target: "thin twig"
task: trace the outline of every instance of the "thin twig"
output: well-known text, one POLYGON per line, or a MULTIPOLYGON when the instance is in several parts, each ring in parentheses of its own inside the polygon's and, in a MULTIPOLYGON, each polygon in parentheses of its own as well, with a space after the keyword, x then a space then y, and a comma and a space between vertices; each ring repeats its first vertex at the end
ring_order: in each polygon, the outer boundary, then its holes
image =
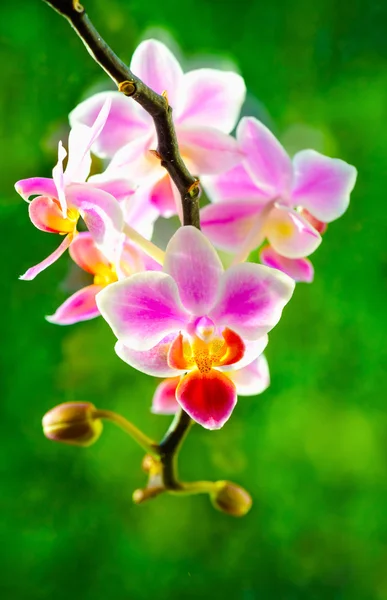
POLYGON ((147 436, 129 421, 121 415, 115 412, 108 410, 95 409, 93 413, 93 419, 105 419, 115 424, 129 435, 147 452, 158 459, 159 453, 158 446, 152 439, 147 436))
POLYGON ((68 20, 79 36, 94 59, 105 71, 118 86, 119 91, 132 98, 142 106, 150 115, 153 119, 157 135, 158 143, 157 151, 160 157, 161 165, 165 167, 179 191, 181 197, 183 210, 183 225, 192 225, 200 229, 199 210, 199 204, 200 188, 198 180, 189 172, 180 154, 172 116, 172 108, 169 104, 167 98, 154 92, 129 69, 104 41, 88 17, 82 5, 76 0, 43 0, 68 20))

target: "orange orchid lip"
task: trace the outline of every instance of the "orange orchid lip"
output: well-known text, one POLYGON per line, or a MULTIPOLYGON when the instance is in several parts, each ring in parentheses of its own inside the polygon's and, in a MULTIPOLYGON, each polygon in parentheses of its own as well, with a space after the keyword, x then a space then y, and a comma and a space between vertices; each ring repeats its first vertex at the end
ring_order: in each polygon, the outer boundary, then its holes
POLYGON ((222 333, 222 337, 213 335, 212 339, 206 341, 202 339, 197 335, 193 336, 191 341, 185 337, 180 333, 171 345, 168 356, 168 363, 172 368, 176 368, 182 370, 190 370, 196 367, 201 373, 209 373, 213 367, 219 367, 233 364, 241 360, 244 354, 245 346, 242 339, 236 333, 226 327, 222 333))
POLYGON ((58 199, 46 196, 40 196, 31 201, 29 208, 29 212, 31 220, 38 229, 48 232, 66 235, 70 233, 74 233, 79 217, 79 213, 76 209, 68 208, 66 217, 64 217, 58 199))

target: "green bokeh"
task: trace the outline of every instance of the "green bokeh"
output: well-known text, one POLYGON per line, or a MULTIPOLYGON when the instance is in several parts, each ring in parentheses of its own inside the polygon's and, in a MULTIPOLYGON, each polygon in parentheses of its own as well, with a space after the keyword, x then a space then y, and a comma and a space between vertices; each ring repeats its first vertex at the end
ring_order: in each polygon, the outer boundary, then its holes
POLYGON ((252 492, 255 507, 245 519, 236 520, 214 511, 205 497, 179 498, 165 496, 138 508, 131 503, 131 492, 145 482, 139 467, 143 452, 120 432, 107 425, 99 443, 86 450, 51 444, 41 434, 40 417, 55 404, 73 399, 120 411, 154 437, 161 437, 169 418, 149 415, 149 404, 156 382, 130 369, 113 354, 113 336, 102 319, 68 328, 55 327, 44 320, 67 296, 62 284, 70 265, 66 257, 31 283, 18 281, 18 275, 49 253, 57 241, 31 227, 25 205, 12 189, 16 179, 51 173, 58 136, 66 137, 66 116, 89 88, 108 83, 65 22, 39 0, 19 0, 0 4, 1 113, 1 178, 2 302, 1 351, 2 355, 1 482, 3 599, 12 600, 73 600, 203 598, 250 600, 385 600, 387 596, 387 517, 386 292, 387 4, 380 2, 318 0, 268 3, 256 0, 88 0, 89 15, 125 61, 148 28, 164 27, 170 32, 192 65, 205 55, 235 60, 247 83, 249 111, 266 119, 293 151, 309 144, 358 166, 359 177, 350 209, 341 220, 331 225, 313 260, 317 271, 314 285, 300 285, 279 326, 272 333, 268 352, 273 386, 260 398, 241 399, 230 422, 219 433, 194 428, 182 452, 181 469, 184 478, 222 478, 238 481, 252 492))

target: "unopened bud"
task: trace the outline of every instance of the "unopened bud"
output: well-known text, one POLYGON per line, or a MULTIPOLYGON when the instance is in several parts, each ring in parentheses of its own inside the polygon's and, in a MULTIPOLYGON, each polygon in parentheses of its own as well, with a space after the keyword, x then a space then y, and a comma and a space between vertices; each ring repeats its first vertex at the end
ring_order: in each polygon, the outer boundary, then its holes
POLYGON ((245 516, 252 506, 252 498, 245 489, 232 482, 224 481, 218 481, 216 484, 216 490, 211 495, 211 500, 215 508, 230 515, 237 517, 245 516))
POLYGON ((48 439, 59 442, 86 447, 91 445, 100 437, 103 428, 102 421, 94 418, 95 408, 93 404, 84 402, 67 402, 59 405, 47 412, 43 418, 42 422, 44 434, 48 439))

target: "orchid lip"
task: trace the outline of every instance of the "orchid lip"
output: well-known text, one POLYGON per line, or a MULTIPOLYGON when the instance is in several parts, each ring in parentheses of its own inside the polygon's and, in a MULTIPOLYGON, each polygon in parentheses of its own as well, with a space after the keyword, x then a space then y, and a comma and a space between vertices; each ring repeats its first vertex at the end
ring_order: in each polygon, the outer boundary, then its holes
POLYGON ((234 332, 226 328, 219 334, 215 327, 211 327, 212 322, 208 317, 196 319, 196 322, 200 328, 212 329, 210 339, 203 339, 196 334, 185 336, 181 333, 176 337, 170 348, 168 358, 168 364, 173 368, 186 371, 197 369, 201 374, 209 373, 213 368, 220 367, 238 362, 243 357, 245 350, 245 346, 242 339, 234 332))

